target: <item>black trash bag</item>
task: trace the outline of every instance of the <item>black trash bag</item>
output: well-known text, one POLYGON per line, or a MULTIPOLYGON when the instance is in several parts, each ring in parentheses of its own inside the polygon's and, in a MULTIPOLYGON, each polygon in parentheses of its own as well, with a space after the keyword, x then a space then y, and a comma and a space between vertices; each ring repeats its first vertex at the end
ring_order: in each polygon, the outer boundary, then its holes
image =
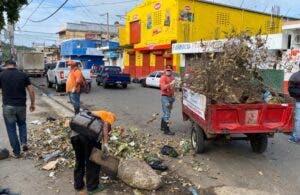
POLYGON ((0 148, 0 160, 1 160, 5 159, 9 157, 9 151, 5 148, 0 148))
POLYGON ((161 149, 161 154, 169 156, 174 158, 178 157, 178 153, 177 152, 173 147, 166 145, 161 149))
POLYGON ((149 164, 152 169, 162 171, 166 171, 168 168, 168 166, 163 164, 162 162, 150 162, 149 164))

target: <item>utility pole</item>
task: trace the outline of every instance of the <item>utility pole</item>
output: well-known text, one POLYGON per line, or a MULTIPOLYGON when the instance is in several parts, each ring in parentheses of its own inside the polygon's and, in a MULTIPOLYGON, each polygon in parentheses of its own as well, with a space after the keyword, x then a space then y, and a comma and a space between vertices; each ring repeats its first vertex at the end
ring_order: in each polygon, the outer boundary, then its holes
POLYGON ((14 38, 14 24, 8 24, 8 25, 7 29, 9 38, 10 46, 10 59, 15 60, 15 53, 14 38))
POLYGON ((108 42, 110 40, 110 36, 109 33, 110 35, 109 22, 109 13, 108 12, 106 13, 107 17, 107 38, 108 42))

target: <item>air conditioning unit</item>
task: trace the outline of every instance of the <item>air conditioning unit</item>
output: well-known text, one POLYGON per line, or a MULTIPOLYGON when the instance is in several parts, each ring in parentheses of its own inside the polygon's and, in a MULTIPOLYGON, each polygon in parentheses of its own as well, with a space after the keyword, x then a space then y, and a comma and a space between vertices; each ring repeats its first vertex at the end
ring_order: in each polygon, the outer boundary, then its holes
POLYGON ((296 34, 294 39, 295 43, 296 44, 300 44, 300 34, 296 34))

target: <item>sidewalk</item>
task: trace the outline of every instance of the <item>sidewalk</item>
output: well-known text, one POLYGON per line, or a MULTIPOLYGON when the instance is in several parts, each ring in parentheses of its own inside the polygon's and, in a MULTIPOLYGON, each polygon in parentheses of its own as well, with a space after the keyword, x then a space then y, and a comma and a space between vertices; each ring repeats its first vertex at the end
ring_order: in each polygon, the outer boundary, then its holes
MULTIPOLYGON (((45 195, 62 194, 74 194, 73 186, 72 181, 73 176, 72 170, 67 170, 61 173, 58 173, 57 177, 52 179, 48 176, 49 172, 44 171, 40 170, 32 160, 23 158, 21 159, 7 159, 0 161, 0 188, 10 188, 11 192, 19 193, 23 195, 41 194, 45 195)), ((57 115, 52 107, 48 105, 49 101, 44 97, 42 97, 40 92, 36 90, 36 111, 33 113, 29 113, 27 117, 29 134, 31 125, 29 123, 30 121, 37 120, 45 120, 48 116, 57 117, 57 115)), ((0 146, 8 148, 11 151, 4 123, 2 112, 2 106, 0 109, 0 146)), ((65 113, 62 110, 61 114, 65 113)), ((0 100, 2 103, 2 100, 0 96, 0 100)))

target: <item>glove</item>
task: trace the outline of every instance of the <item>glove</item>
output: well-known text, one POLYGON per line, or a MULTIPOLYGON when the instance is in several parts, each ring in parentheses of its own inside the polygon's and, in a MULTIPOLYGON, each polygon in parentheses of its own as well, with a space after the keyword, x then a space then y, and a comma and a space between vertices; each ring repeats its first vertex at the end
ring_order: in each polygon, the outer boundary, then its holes
POLYGON ((103 153, 103 157, 106 158, 108 158, 109 154, 109 149, 110 151, 108 144, 106 143, 104 144, 102 144, 102 148, 101 148, 103 153))

